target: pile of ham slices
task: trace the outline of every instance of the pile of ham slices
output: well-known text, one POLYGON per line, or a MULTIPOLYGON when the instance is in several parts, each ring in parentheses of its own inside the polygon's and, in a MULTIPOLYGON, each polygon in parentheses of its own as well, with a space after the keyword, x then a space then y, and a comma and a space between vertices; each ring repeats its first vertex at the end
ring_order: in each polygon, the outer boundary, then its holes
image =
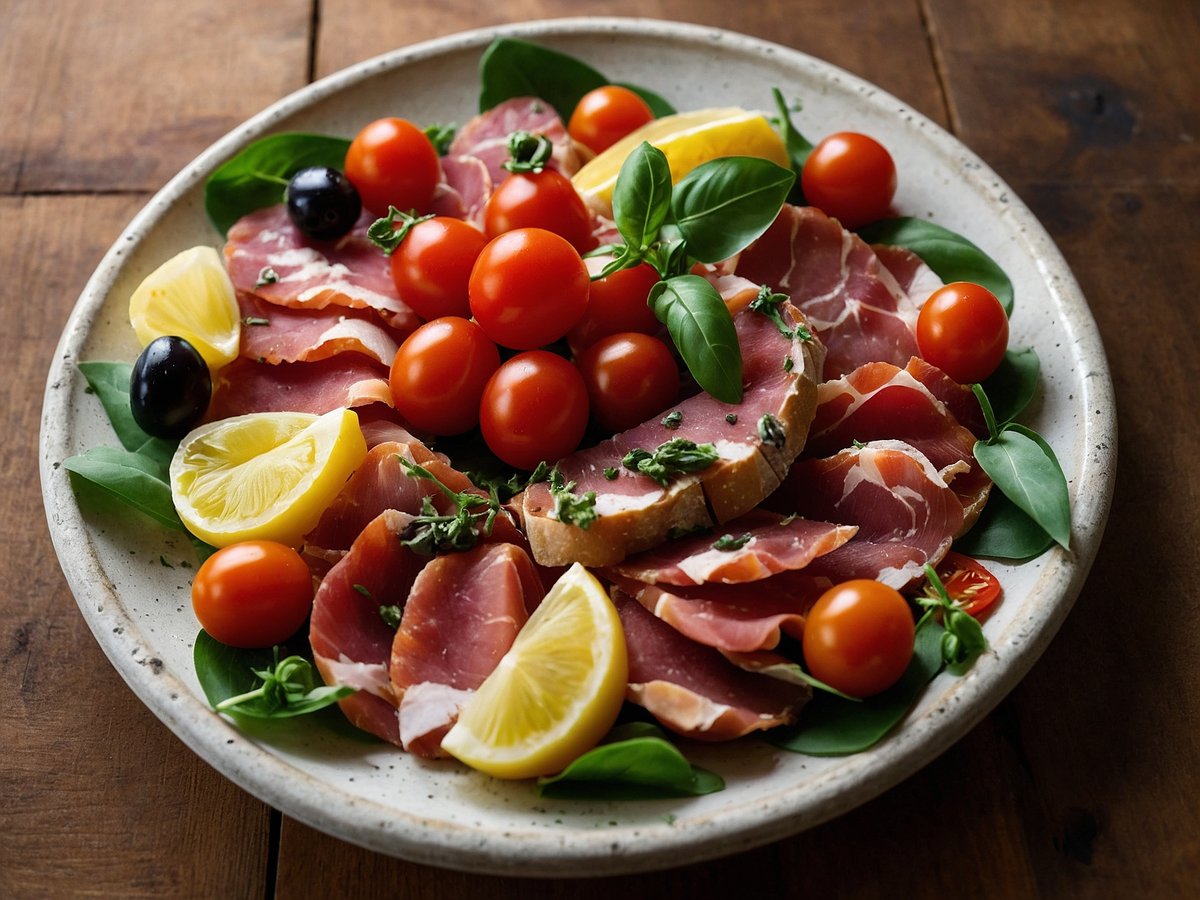
MULTIPOLYGON (((340 704, 352 723, 414 753, 434 758, 463 701, 491 672, 563 566, 580 560, 609 586, 625 630, 630 672, 627 697, 676 733, 700 740, 725 740, 793 721, 810 694, 776 650, 782 634, 801 635, 807 610, 827 586, 852 578, 875 578, 900 589, 913 585, 980 513, 991 483, 972 458, 972 445, 986 430, 974 395, 917 357, 914 327, 918 306, 941 281, 915 255, 897 248, 871 247, 816 209, 785 206, 770 229, 744 252, 707 273, 733 313, 744 362, 745 399, 731 406, 700 392, 663 411, 681 413, 666 425, 659 417, 555 462, 577 494, 595 490, 597 519, 586 529, 557 521, 550 486, 536 483, 512 500, 473 550, 434 557, 420 556, 399 543, 426 497, 443 513, 453 505, 432 481, 408 476, 400 459, 423 465, 454 491, 477 490, 449 461, 412 435, 392 409, 386 374, 399 342, 420 323, 393 286, 385 256, 365 239, 366 216, 346 238, 325 245, 305 240, 279 205, 247 215, 230 230, 225 254, 245 320, 240 359, 220 372, 209 417, 282 410, 322 413, 338 407, 356 407, 371 451, 306 541, 305 554, 319 580, 309 631, 315 660, 326 681, 360 689, 340 704), (715 445, 720 459, 704 470, 659 482, 620 466, 631 448, 650 450, 675 437, 715 445), (748 307, 762 284, 791 297, 780 309, 787 329, 748 307), (385 622, 379 607, 403 609, 398 630, 385 622)), ((518 129, 545 133, 556 145, 553 164, 569 176, 581 160, 550 106, 525 98, 506 102, 463 127, 442 164, 443 180, 431 211, 477 221, 491 188, 503 178, 506 135, 518 129)))

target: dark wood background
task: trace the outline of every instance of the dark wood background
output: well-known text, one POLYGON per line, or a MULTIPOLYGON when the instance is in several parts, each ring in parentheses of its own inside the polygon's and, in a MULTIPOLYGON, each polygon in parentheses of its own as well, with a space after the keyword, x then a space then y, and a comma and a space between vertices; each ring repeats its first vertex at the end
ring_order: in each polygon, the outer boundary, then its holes
POLYGON ((726 0, 643 0, 636 2, 409 0, 175 0, 0 0, 0 341, 12 377, 0 393, 0 548, 0 896, 507 898, 690 898, 731 894, 770 897, 1200 897, 1200 533, 1197 392, 1200 375, 1200 5, 1193 0, 895 0, 885 3, 826 0, 729 4, 726 0), (732 27, 824 58, 882 86, 950 129, 1000 173, 1043 221, 1066 255, 1100 324, 1116 386, 1120 437, 1118 480, 1109 527, 1090 578, 1058 637, 1022 684, 968 736, 913 778, 846 816, 786 841, 712 863, 650 875, 577 882, 490 878, 442 871, 369 853, 294 823, 233 786, 193 755, 135 699, 105 659, 76 609, 50 546, 36 474, 41 398, 50 357, 68 313, 102 253, 149 196, 199 151, 248 116, 312 79, 403 44, 501 22, 584 14, 636 15, 732 27))

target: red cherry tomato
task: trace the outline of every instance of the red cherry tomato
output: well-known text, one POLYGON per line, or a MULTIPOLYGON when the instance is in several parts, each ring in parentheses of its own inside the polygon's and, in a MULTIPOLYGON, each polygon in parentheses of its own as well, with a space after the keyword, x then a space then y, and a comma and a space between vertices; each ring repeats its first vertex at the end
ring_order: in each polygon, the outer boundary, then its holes
POLYGON ((607 85, 590 91, 580 99, 569 120, 568 131, 571 137, 598 154, 630 133, 654 119, 654 114, 645 101, 633 91, 616 85, 607 85))
POLYGON ((458 434, 473 428, 478 421, 479 404, 486 384, 500 364, 498 349, 476 323, 460 317, 444 317, 427 322, 411 334, 400 347, 392 363, 389 382, 395 408, 413 427, 440 435, 458 434))
POLYGON ((215 552, 199 567, 192 586, 192 602, 195 615, 206 632, 221 643, 241 648, 263 648, 282 643, 302 626, 310 614, 313 595, 312 577, 307 566, 297 551, 283 544, 264 540, 255 540, 230 545, 215 552))
POLYGON ((504 179, 489 198, 484 210, 484 229, 489 239, 519 228, 542 228, 565 238, 579 253, 585 253, 598 245, 592 234, 593 226, 591 214, 570 181, 558 171, 548 168, 536 173, 515 173, 504 179))
POLYGON ((825 592, 810 611, 805 623, 802 644, 804 660, 812 676, 851 696, 866 697, 880 693, 896 683, 908 667, 913 651, 915 631, 914 619, 907 602, 896 590, 879 582, 864 579, 845 582, 825 592))
POLYGON ((476 228, 462 220, 446 217, 436 217, 418 223, 413 227, 390 257, 390 270, 400 298, 425 320, 447 316, 469 317, 468 287, 471 269, 488 239, 476 228))
POLYGON ((487 244, 476 261, 469 282, 470 309, 476 320, 490 338, 501 345, 515 349, 530 349, 547 345, 564 336, 586 311, 589 282, 587 270, 578 252, 562 237, 539 228, 523 228, 500 235, 487 244))
POLYGON ((955 282, 936 290, 922 306, 917 322, 917 341, 921 356, 960 384, 980 382, 994 372, 1004 357, 1008 339, 1008 318, 1000 301, 987 288, 968 282, 955 282))
POLYGON ((680 387, 678 367, 670 351, 662 341, 654 337, 638 333, 619 333, 602 338, 590 346, 577 361, 587 387, 593 420, 611 432, 623 431, 642 423, 669 406, 677 399, 680 387))
POLYGON ((588 395, 582 376, 574 365, 558 355, 542 350, 534 350, 516 355, 499 367, 486 386, 480 406, 480 427, 487 445, 495 455, 508 464, 521 469, 533 469, 543 460, 553 462, 575 450, 583 436, 588 421, 588 395))
MULTIPOLYGON (((658 333, 660 324, 647 304, 647 298, 651 289, 660 279, 656 270, 646 262, 632 268, 620 270, 590 283, 587 308, 583 316, 570 331, 567 337, 573 352, 578 355, 601 337, 624 332, 658 333)), ((585 261, 590 271, 598 272, 609 259, 605 257, 593 257, 585 261)))
POLYGON ((440 177, 440 165, 437 152, 428 138, 419 128, 406 120, 398 118, 383 118, 366 125, 352 141, 345 158, 345 174, 358 191, 364 207, 378 216, 386 216, 389 204, 405 212, 410 210, 423 211, 429 206, 440 177))
POLYGON ((964 611, 977 618, 991 606, 1001 594, 1001 587, 997 578, 981 564, 973 558, 952 551, 947 553, 936 569, 938 575, 951 599, 962 603, 964 611))
POLYGON ((840 132, 827 137, 814 148, 804 164, 801 175, 801 186, 807 202, 840 221, 844 227, 853 229, 882 218, 888 213, 896 187, 896 168, 891 156, 883 146, 868 136, 852 132, 840 132))

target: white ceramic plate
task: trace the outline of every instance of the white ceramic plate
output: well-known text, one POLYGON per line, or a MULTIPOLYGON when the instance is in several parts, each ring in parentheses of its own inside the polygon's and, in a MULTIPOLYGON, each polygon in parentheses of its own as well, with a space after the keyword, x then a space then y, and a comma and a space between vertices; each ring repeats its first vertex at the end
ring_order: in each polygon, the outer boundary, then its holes
POLYGON ((1006 595, 985 629, 993 648, 965 678, 936 678, 903 726, 871 751, 848 758, 820 759, 788 754, 755 740, 689 751, 695 761, 725 776, 725 791, 689 800, 611 803, 548 801, 536 797, 529 783, 500 783, 449 762, 427 763, 380 745, 363 744, 315 727, 261 741, 243 734, 207 709, 190 663, 197 626, 189 606, 191 546, 150 524, 117 514, 81 513, 61 461, 94 445, 116 444, 99 404, 77 372, 78 360, 133 359, 138 351, 126 319, 127 297, 147 272, 184 247, 220 242, 203 213, 203 183, 210 171, 250 141, 273 131, 304 130, 350 135, 376 116, 400 115, 419 122, 465 121, 476 109, 478 56, 497 31, 473 32, 403 49, 346 70, 285 98, 216 143, 173 179, 131 223, 91 278, 68 322, 48 377, 41 438, 41 469, 47 517, 61 565, 85 617, 109 658, 137 695, 195 752, 250 793, 312 826, 369 848, 426 863, 486 872, 555 875, 601 874, 671 866, 737 851, 800 831, 874 797, 935 757, 993 708, 1034 663, 1066 616, 1096 552, 1111 496, 1116 444, 1111 384, 1094 320, 1058 250, 1028 210, 981 160, 934 124, 881 90, 823 62, 784 48, 716 29, 641 20, 571 19, 501 29, 581 57, 612 78, 651 86, 681 109, 727 104, 770 110, 772 86, 804 102, 798 125, 810 137, 846 129, 873 134, 892 150, 900 175, 897 210, 928 218, 970 237, 1003 266, 1017 289, 1011 343, 1035 346, 1043 364, 1043 397, 1028 421, 1054 445, 1069 480, 1074 514, 1072 553, 1056 549, 1021 567, 995 566, 1006 595))

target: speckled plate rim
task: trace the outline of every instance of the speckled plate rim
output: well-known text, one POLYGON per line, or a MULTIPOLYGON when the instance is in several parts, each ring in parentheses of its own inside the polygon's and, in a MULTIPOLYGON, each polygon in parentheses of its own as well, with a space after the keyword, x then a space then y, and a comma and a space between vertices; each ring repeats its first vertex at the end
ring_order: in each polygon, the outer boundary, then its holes
POLYGON ((291 94, 223 137, 175 176, 129 224, 89 280, 64 330, 47 378, 40 441, 40 468, 47 519, 60 564, 88 624, 117 671, 154 714, 200 756, 248 792, 309 825, 374 850, 428 864, 491 873, 555 876, 614 874, 681 865, 738 851, 799 832, 867 801, 925 765, 975 725, 1024 676, 1057 631, 1078 594, 1097 551, 1110 504, 1115 472, 1116 438, 1112 388, 1101 341, 1088 306, 1057 248, 1030 212, 986 165, 948 133, 878 88, 835 67, 788 48, 720 29, 643 19, 579 18, 535 22, 471 31, 401 49, 356 65, 291 94), (177 200, 242 145, 271 130, 273 123, 380 73, 441 54, 484 46, 499 33, 532 39, 559 35, 638 36, 761 57, 834 82, 891 112, 900 110, 940 152, 963 161, 974 177, 1007 194, 1003 214, 1017 227, 1044 277, 1081 375, 1079 403, 1086 412, 1081 456, 1072 467, 1073 551, 1051 550, 1035 587, 1047 599, 991 638, 1005 664, 989 665, 986 657, 966 678, 936 680, 919 714, 877 748, 849 759, 802 789, 784 790, 648 836, 621 826, 597 833, 496 832, 407 815, 394 807, 345 795, 271 754, 219 718, 174 674, 161 671, 139 624, 128 615, 99 555, 61 462, 70 451, 71 395, 79 393, 78 353, 125 260, 177 200))

